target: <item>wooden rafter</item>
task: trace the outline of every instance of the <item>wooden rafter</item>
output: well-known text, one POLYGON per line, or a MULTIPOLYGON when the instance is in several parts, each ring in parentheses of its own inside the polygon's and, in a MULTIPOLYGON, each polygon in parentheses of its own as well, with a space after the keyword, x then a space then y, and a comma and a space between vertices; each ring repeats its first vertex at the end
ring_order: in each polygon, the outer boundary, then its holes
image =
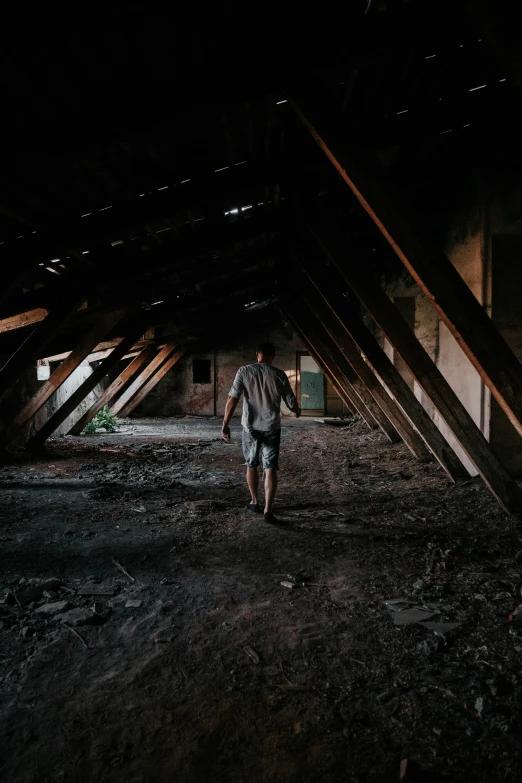
POLYGON ((145 398, 174 366, 185 353, 186 348, 180 348, 161 365, 149 379, 135 394, 121 411, 121 416, 128 416, 145 398))
POLYGON ((289 314, 299 330, 310 344, 323 356, 329 357, 333 368, 337 368, 337 377, 341 380, 350 378, 350 383, 371 413, 380 428, 391 443, 400 442, 400 437, 391 421, 376 402, 367 386, 360 378, 352 366, 311 311, 295 302, 290 303, 286 299, 285 306, 289 314))
POLYGON ((296 103, 292 102, 294 111, 391 246, 408 271, 433 304, 442 319, 518 432, 522 435, 522 366, 482 307, 446 256, 431 245, 422 243, 396 209, 393 197, 383 182, 376 182, 368 173, 369 167, 365 167, 360 149, 356 155, 340 149, 333 140, 332 128, 321 130, 321 121, 311 120, 296 103))
POLYGON ((370 331, 349 305, 347 301, 342 295, 336 280, 332 280, 326 275, 322 275, 305 262, 304 267, 309 279, 338 320, 340 327, 350 335, 405 413, 412 422, 450 479, 454 481, 467 475, 467 471, 409 387, 370 331))
POLYGON ((135 358, 118 376, 91 406, 71 429, 68 434, 75 435, 79 435, 87 425, 105 405, 108 405, 132 378, 144 364, 152 360, 156 351, 156 346, 147 344, 135 358))
POLYGON ((22 427, 32 418, 71 375, 86 358, 89 353, 102 337, 106 335, 124 315, 124 311, 116 311, 102 317, 98 322, 80 341, 76 347, 61 363, 16 416, 6 431, 0 438, 0 448, 4 448, 19 434, 22 427))
POLYGON ((377 377, 369 364, 364 360, 351 336, 343 331, 333 315, 318 296, 309 290, 304 293, 304 300, 309 308, 310 313, 313 313, 367 388, 375 401, 414 456, 421 461, 429 461, 431 457, 418 433, 412 426, 401 410, 377 377))
POLYGON ((176 348, 176 344, 168 343, 146 366, 139 375, 125 391, 111 408, 111 412, 115 415, 119 414, 146 383, 165 361, 169 358, 176 348))
POLYGON ((46 422, 28 442, 28 447, 41 446, 53 433, 82 402, 85 398, 117 364, 144 331, 143 323, 134 328, 113 350, 109 356, 94 370, 80 386, 46 422))
POLYGON ((12 390, 13 385, 18 379, 22 372, 32 363, 36 364, 36 360, 40 357, 49 343, 86 299, 87 295, 84 289, 80 288, 63 289, 61 301, 47 315, 0 370, 0 399, 12 390))
POLYGON ((309 230, 321 247, 326 251, 337 270, 366 307, 389 341, 407 365, 420 386, 499 502, 509 514, 522 508, 522 496, 517 486, 490 446, 473 419, 384 291, 362 264, 346 263, 347 253, 345 244, 335 224, 329 220, 327 228, 323 223, 320 234, 308 224, 309 230))

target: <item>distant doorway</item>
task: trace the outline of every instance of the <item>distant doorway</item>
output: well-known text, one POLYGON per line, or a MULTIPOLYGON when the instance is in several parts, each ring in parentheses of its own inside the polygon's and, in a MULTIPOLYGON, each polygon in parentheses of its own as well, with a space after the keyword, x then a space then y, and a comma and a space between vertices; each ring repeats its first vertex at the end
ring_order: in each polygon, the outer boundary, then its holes
POLYGON ((323 373, 313 358, 308 354, 304 352, 298 352, 297 357, 297 383, 298 399, 303 415, 324 415, 325 411, 325 378, 323 373))

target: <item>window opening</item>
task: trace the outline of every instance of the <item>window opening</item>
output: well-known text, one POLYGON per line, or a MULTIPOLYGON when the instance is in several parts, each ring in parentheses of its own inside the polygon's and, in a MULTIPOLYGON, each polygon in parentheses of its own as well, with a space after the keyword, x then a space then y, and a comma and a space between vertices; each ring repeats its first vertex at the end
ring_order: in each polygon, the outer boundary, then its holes
POLYGON ((193 384, 211 384, 211 359, 193 359, 193 384))

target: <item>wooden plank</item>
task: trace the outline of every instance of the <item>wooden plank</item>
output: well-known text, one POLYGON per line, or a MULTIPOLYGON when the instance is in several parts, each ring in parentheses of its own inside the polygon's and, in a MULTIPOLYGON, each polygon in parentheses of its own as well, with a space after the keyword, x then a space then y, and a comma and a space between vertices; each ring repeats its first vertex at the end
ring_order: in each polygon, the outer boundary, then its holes
MULTIPOLYGON (((379 428, 376 416, 379 416, 379 411, 371 396, 362 384, 358 383, 358 377, 339 351, 335 351, 331 344, 321 342, 319 334, 310 323, 304 323, 302 318, 300 320, 302 328, 290 310, 290 304, 285 311, 309 349, 312 356, 321 362, 326 369, 331 381, 337 383, 338 387, 342 389, 346 398, 353 401, 357 411, 369 428, 373 430, 379 428)), ((329 336, 322 334, 323 339, 327 340, 329 336)))
MULTIPOLYGON (((301 335, 310 353, 339 395, 347 407, 352 406, 355 413, 360 415, 362 419, 370 429, 374 429, 378 428, 377 423, 368 409, 347 380, 341 383, 339 379, 339 370, 336 374, 332 367, 316 350, 314 346, 306 339, 304 335, 301 335)), ((294 323, 295 328, 299 331, 297 325, 294 323)))
POLYGON ((87 297, 87 292, 82 288, 75 287, 62 290, 62 297, 60 302, 52 308, 46 317, 38 325, 0 370, 0 399, 9 393, 20 376, 26 368, 32 364, 36 366, 36 360, 40 358, 46 346, 64 326, 68 320, 78 309, 87 297))
POLYGON ((0 438, 0 448, 4 448, 20 433, 20 429, 33 417, 57 390, 78 367, 97 343, 124 315, 126 311, 120 310, 103 316, 98 322, 82 339, 77 346, 55 370, 47 381, 42 384, 38 390, 17 415, 0 438))
POLYGON ((349 381, 353 387, 371 413, 382 431, 391 443, 399 442, 401 438, 390 421, 379 406, 364 383, 355 371, 351 364, 333 341, 329 335, 310 310, 294 302, 285 304, 293 320, 297 325, 299 330, 322 356, 328 356, 338 371, 340 379, 352 376, 349 381))
MULTIPOLYGON (((419 434, 413 427, 377 377, 368 363, 364 360, 351 336, 341 328, 339 322, 318 296, 307 289, 304 293, 304 299, 310 310, 316 317, 365 385, 384 414, 416 459, 423 461, 429 461, 431 456, 419 434)), ((304 289, 300 288, 302 294, 304 289)))
MULTIPOLYGON (((90 353, 85 357, 88 362, 100 361, 108 356, 112 349, 118 345, 122 339, 121 336, 110 340, 100 342, 95 345, 90 353)), ((71 351, 67 351, 62 353, 42 358, 42 361, 53 362, 63 361, 70 356, 71 351)), ((130 350, 138 352, 148 345, 152 344, 153 340, 142 337, 130 350)), ((104 317, 102 312, 100 317, 104 317)))
POLYGON ((156 350, 156 346, 152 345, 147 345, 136 357, 120 374, 99 397, 70 430, 68 434, 75 435, 79 435, 87 425, 105 405, 108 405, 125 385, 136 373, 144 363, 151 361, 155 354, 156 350))
POLYGON ((112 352, 91 374, 80 386, 46 422, 40 429, 29 441, 27 445, 29 448, 43 444, 48 437, 52 434, 81 403, 90 392, 102 381, 105 376, 120 360, 143 332, 144 328, 141 323, 115 347, 112 352))
POLYGON ((128 416, 138 405, 162 379, 179 360, 185 352, 186 348, 180 348, 160 366, 144 385, 138 390, 134 396, 121 411, 121 416, 128 416))
POLYGON ((370 167, 365 166, 361 149, 352 155, 332 141, 332 133, 324 134, 320 131, 321 122, 311 122, 296 103, 292 103, 294 111, 389 243, 413 278, 433 303, 440 317, 444 322, 518 432, 522 435, 522 366, 486 312, 446 256, 432 245, 421 241, 414 233, 409 223, 399 215, 395 206, 396 198, 383 183, 368 174, 370 167))
POLYGON ((40 323, 48 315, 48 311, 43 308, 34 308, 0 320, 0 334, 32 325, 36 323, 40 323))
POLYGON ((338 320, 340 325, 353 339, 402 409, 416 428, 428 447, 452 481, 463 478, 468 475, 466 470, 437 427, 370 331, 340 292, 342 288, 337 285, 338 279, 331 280, 331 276, 313 271, 305 261, 304 269, 309 279, 338 320))
MULTIPOLYGON (((92 353, 86 358, 89 363, 93 363, 104 360, 110 353, 112 349, 107 349, 102 351, 96 351, 92 353)), ((122 358, 127 358, 132 357, 136 355, 147 346, 151 344, 151 341, 140 340, 132 347, 131 351, 127 356, 122 358)), ((156 348, 159 346, 155 346, 156 348)))
POLYGON ((522 509, 522 495, 512 478, 495 454, 470 415, 386 294, 377 282, 362 264, 346 263, 347 252, 344 241, 340 236, 335 223, 329 221, 326 227, 322 226, 320 234, 307 223, 308 228, 330 257, 334 265, 373 317, 387 338, 406 364, 422 389, 499 502, 509 514, 522 509))
POLYGON ((119 414, 131 400, 138 391, 147 383, 149 379, 167 358, 172 354, 176 347, 175 344, 169 343, 162 348, 156 356, 142 371, 139 375, 125 391, 111 408, 111 412, 115 415, 119 414))

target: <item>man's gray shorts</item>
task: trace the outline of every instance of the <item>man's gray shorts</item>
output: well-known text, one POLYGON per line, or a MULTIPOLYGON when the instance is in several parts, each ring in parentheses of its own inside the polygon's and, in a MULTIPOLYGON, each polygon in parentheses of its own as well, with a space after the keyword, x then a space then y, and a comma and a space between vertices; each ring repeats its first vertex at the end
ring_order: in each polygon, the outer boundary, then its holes
POLYGON ((261 457, 263 469, 278 469, 281 432, 280 429, 273 431, 265 432, 243 428, 243 436, 242 440, 243 450, 246 465, 251 468, 258 467, 261 457))

